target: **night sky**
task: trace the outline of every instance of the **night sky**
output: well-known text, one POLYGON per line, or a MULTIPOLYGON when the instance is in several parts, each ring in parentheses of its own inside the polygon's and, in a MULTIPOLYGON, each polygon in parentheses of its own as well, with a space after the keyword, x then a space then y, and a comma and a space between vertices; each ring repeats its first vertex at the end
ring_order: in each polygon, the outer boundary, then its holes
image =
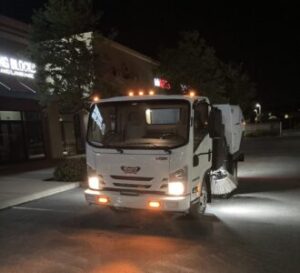
MULTIPOLYGON (((113 0, 97 0, 96 9, 103 10, 103 15, 99 25, 104 33, 117 32, 116 40, 121 43, 152 57, 156 58, 158 53, 161 48, 175 45, 181 31, 190 30, 198 30, 203 38, 207 40, 208 44, 215 48, 217 54, 224 62, 243 62, 252 79, 257 83, 258 95, 258 101, 262 103, 263 110, 288 109, 300 109, 300 89, 298 84, 299 72, 298 66, 300 59, 297 53, 300 47, 298 8, 284 2, 278 3, 274 1, 267 4, 249 2, 246 5, 244 1, 237 5, 230 5, 227 0, 220 4, 221 1, 186 1, 178 0, 169 1, 113 0)), ((0 13, 29 23, 33 9, 37 9, 47 1, 21 0, 0 0, 0 13)))

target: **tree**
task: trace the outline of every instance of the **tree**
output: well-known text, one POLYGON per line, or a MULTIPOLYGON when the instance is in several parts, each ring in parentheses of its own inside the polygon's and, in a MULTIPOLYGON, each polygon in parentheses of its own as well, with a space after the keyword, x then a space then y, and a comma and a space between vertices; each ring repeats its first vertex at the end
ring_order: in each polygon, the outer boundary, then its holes
POLYGON ((52 98, 58 101, 65 110, 74 111, 83 108, 85 102, 89 96, 93 89, 94 81, 94 56, 92 48, 94 36, 92 34, 100 17, 92 12, 92 0, 49 0, 47 4, 41 9, 35 12, 32 19, 33 22, 32 27, 30 47, 30 51, 32 59, 37 65, 37 81, 40 87, 40 97, 42 104, 45 104, 52 98))
POLYGON ((187 32, 182 34, 182 37, 176 48, 167 49, 162 52, 159 59, 161 64, 158 70, 159 74, 171 82, 172 88, 175 93, 182 93, 181 86, 183 84, 197 90, 201 95, 205 95, 216 101, 224 99, 224 86, 222 85, 223 81, 223 72, 220 68, 219 60, 216 56, 213 48, 208 46, 205 40, 201 39, 198 32, 187 32))
POLYGON ((256 87, 245 70, 244 69, 242 64, 238 65, 228 64, 230 65, 224 65, 225 83, 225 87, 227 95, 231 104, 236 104, 240 105, 242 109, 246 112, 252 111, 252 105, 250 102, 254 99, 256 92, 256 87))
POLYGON ((188 86, 189 88, 194 89, 201 95, 209 97, 212 103, 225 103, 223 102, 239 103, 244 107, 252 96, 255 88, 246 73, 243 71, 241 66, 226 65, 217 57, 213 48, 207 45, 206 41, 200 37, 197 31, 183 33, 177 47, 163 50, 159 59, 161 64, 156 73, 165 78, 170 82, 174 93, 182 93, 182 85, 188 86))

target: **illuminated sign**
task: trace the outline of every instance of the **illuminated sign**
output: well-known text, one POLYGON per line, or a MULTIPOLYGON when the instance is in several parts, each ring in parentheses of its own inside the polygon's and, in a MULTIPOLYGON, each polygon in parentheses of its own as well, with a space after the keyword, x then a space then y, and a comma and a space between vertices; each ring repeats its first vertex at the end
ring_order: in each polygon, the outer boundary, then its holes
POLYGON ((0 55, 0 73, 8 74, 8 75, 24 77, 30 78, 34 78, 34 74, 36 73, 36 65, 33 63, 19 59, 8 57, 9 56, 0 55))
POLYGON ((170 89, 171 87, 170 83, 166 80, 158 78, 154 78, 154 86, 159 87, 163 89, 170 89))

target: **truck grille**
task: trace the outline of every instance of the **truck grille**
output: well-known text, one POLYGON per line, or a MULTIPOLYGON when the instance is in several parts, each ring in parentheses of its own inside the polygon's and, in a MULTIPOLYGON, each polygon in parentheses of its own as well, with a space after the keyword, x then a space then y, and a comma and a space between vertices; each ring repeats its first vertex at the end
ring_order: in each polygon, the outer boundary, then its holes
POLYGON ((163 191, 154 191, 144 190, 136 189, 112 188, 106 187, 101 190, 105 191, 109 191, 118 192, 121 194, 130 193, 137 195, 142 194, 153 194, 164 195, 167 193, 163 191))
POLYGON ((144 177, 128 176, 112 175, 111 174, 111 178, 118 180, 124 180, 139 181, 148 182, 154 179, 152 178, 154 177, 144 177))
POLYGON ((119 187, 126 187, 130 188, 143 189, 147 189, 151 187, 151 185, 147 185, 133 184, 117 183, 113 183, 114 186, 119 187))

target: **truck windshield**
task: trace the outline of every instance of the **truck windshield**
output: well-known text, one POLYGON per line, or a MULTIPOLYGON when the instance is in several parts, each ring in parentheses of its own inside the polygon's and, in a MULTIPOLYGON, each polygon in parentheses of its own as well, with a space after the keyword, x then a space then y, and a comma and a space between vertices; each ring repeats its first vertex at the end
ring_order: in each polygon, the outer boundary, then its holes
POLYGON ((145 148, 150 149, 173 148, 183 145, 188 142, 189 118, 189 102, 182 100, 167 101, 161 100, 154 100, 152 101, 143 101, 107 102, 95 104, 91 109, 90 113, 87 139, 90 144, 104 148, 145 148))

